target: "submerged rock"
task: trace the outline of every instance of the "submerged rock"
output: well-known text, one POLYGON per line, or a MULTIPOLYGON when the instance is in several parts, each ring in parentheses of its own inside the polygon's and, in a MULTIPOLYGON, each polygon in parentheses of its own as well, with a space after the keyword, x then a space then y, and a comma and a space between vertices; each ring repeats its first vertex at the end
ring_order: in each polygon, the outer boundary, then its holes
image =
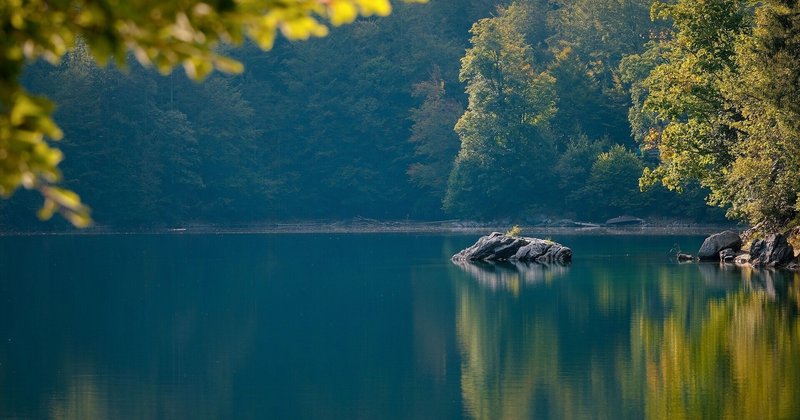
POLYGON ((536 238, 518 237, 511 237, 499 232, 495 232, 489 235, 482 237, 472 246, 463 250, 452 257, 452 261, 517 261, 546 263, 555 262, 565 264, 571 262, 572 256, 572 249, 551 241, 536 238))
POLYGON ((742 241, 739 235, 732 231, 725 231, 720 233, 712 235, 704 241, 698 253, 698 259, 706 261, 714 261, 719 260, 721 251, 727 248, 729 248, 735 252, 740 250, 742 245, 742 241))

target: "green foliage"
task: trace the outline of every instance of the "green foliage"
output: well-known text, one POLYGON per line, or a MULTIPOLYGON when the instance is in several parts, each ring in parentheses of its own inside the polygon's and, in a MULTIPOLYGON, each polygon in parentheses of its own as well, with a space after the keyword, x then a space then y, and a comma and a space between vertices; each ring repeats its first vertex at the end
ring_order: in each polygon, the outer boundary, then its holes
POLYGON ((549 19, 553 34, 547 41, 555 57, 549 71, 557 80, 559 112, 553 122, 562 132, 568 131, 567 139, 583 134, 593 139, 608 137, 619 143, 630 144, 628 124, 625 115, 629 106, 628 94, 620 82, 619 63, 625 56, 641 52, 651 33, 658 30, 658 25, 650 21, 649 13, 652 0, 637 0, 621 2, 617 0, 562 0, 551 2, 556 6, 549 19))
POLYGON ((800 128, 800 107, 797 102, 800 86, 797 81, 800 70, 800 8, 796 2, 767 1, 754 4, 740 0, 716 0, 702 2, 684 1, 654 4, 654 16, 672 20, 672 31, 668 37, 650 45, 648 53, 625 61, 635 94, 630 123, 641 138, 646 128, 648 132, 643 138, 644 145, 660 152, 660 163, 652 170, 646 170, 642 181, 644 186, 659 182, 671 189, 679 189, 695 179, 710 191, 709 203, 730 206, 729 215, 777 230, 790 223, 798 214, 798 195, 800 188, 800 128), (634 80, 643 70, 648 73, 640 85, 634 80))
MULTIPOLYGON (((61 105, 53 116, 64 132, 59 147, 64 153, 62 187, 77 191, 95 208, 92 214, 99 225, 126 226, 190 223, 257 223, 266 221, 315 219, 334 220, 357 216, 391 219, 443 217, 442 206, 453 215, 485 219, 558 217, 599 219, 623 211, 642 215, 707 216, 696 182, 688 179, 681 199, 658 187, 643 195, 631 187, 640 176, 633 169, 656 166, 654 151, 641 154, 630 150, 635 141, 664 131, 662 115, 644 106, 652 91, 647 78, 656 67, 669 63, 669 21, 649 22, 649 1, 521 1, 498 9, 486 0, 438 0, 423 8, 399 2, 390 18, 362 19, 334 30, 331 36, 300 43, 278 42, 267 56, 252 42, 234 50, 218 38, 214 53, 243 63, 242 76, 209 75, 202 85, 177 72, 164 79, 138 63, 134 47, 110 58, 129 69, 119 74, 116 65, 97 69, 92 42, 79 42, 54 68, 40 61, 27 65, 22 83, 31 91, 44 93, 61 105), (613 155, 621 170, 595 163, 618 144, 627 152, 613 155), (465 34, 474 22, 471 45, 465 34), (631 104, 631 127, 625 117, 631 104)), ((16 194, 0 215, 5 225, 25 227, 23 208, 32 215, 34 193, 16 194)), ((312 13, 311 17, 322 23, 330 16, 312 13)), ((725 83, 717 90, 733 96, 725 83)))
POLYGON ((516 237, 514 238, 521 236, 522 232, 522 228, 518 225, 514 225, 513 227, 508 230, 505 234, 507 236, 512 237, 516 237))
POLYGON ((120 66, 125 66, 130 51, 142 65, 153 66, 165 75, 180 65, 192 79, 204 79, 214 68, 227 72, 242 72, 241 63, 216 53, 221 43, 241 44, 246 35, 264 50, 272 48, 277 31, 292 40, 327 35, 328 29, 321 21, 327 21, 336 26, 352 22, 360 15, 388 15, 392 7, 388 0, 303 0, 287 3, 278 0, 218 1, 192 1, 175 3, 147 0, 120 2, 88 2, 80 0, 45 1, 41 0, 11 0, 0 5, 0 25, 3 29, 3 38, 0 42, 0 194, 7 198, 19 187, 39 190, 46 201, 39 215, 46 219, 58 210, 77 227, 90 224, 89 211, 74 193, 51 186, 62 178, 58 166, 63 156, 47 140, 61 140, 63 134, 51 117, 53 106, 47 99, 31 95, 21 88, 19 79, 25 64, 42 58, 54 64, 75 47, 79 39, 87 45, 93 59, 103 65, 113 60, 120 66))
POLYGON ((648 82, 647 78, 651 71, 657 66, 664 63, 663 54, 664 44, 656 41, 652 41, 646 45, 646 50, 638 54, 633 54, 623 57, 619 64, 619 75, 621 83, 625 86, 631 98, 630 107, 628 111, 628 119, 632 137, 642 145, 657 125, 657 115, 653 112, 645 109, 644 105, 649 93, 648 82))
POLYGON ((558 110, 553 119, 552 124, 569 133, 580 133, 594 138, 603 136, 601 116, 597 111, 602 107, 603 100, 600 85, 588 66, 569 46, 555 55, 553 62, 549 64, 548 72, 554 79, 557 98, 556 104, 558 110))
POLYGON ((415 155, 419 160, 411 165, 407 172, 412 181, 419 186, 428 190, 435 199, 440 200, 446 189, 446 178, 442 175, 450 173, 455 157, 458 152, 458 138, 452 128, 463 112, 463 108, 458 102, 446 96, 444 81, 439 67, 434 67, 429 79, 414 85, 413 96, 425 98, 423 102, 419 107, 411 109, 412 133, 409 139, 415 146, 415 155))
POLYGON ((672 19, 674 31, 659 45, 650 46, 663 50, 660 57, 663 62, 652 69, 644 82, 648 92, 643 111, 656 115, 657 123, 651 129, 644 141, 645 148, 658 149, 662 163, 652 171, 646 171, 643 181, 646 185, 660 182, 668 188, 678 190, 692 179, 699 179, 702 185, 713 189, 722 183, 722 170, 732 162, 731 146, 736 142, 736 133, 728 123, 738 117, 736 111, 724 103, 720 94, 722 76, 736 70, 733 56, 737 37, 747 29, 747 10, 744 0, 718 0, 699 2, 685 0, 674 3, 655 3, 653 9, 654 16, 664 19, 672 19))
MULTIPOLYGON (((400 3, 389 18, 360 20, 338 29, 331 36, 299 43, 281 42, 267 55, 251 44, 221 52, 242 61, 246 69, 241 76, 212 75, 199 85, 178 72, 164 78, 132 61, 128 72, 96 67, 84 47, 74 50, 56 68, 40 62, 27 67, 23 84, 30 90, 44 93, 60 104, 55 116, 66 136, 59 146, 68 158, 61 165, 64 175, 63 186, 79 192, 84 200, 93 204, 93 217, 99 227, 120 228, 182 224, 247 224, 288 220, 340 220, 358 215, 380 219, 441 218, 441 195, 433 199, 431 190, 413 184, 405 172, 414 163, 451 165, 457 149, 448 158, 415 154, 417 142, 407 142, 412 125, 411 110, 420 107, 423 97, 414 98, 412 81, 429 80, 432 66, 441 67, 441 78, 447 87, 446 103, 458 100, 457 64, 466 40, 462 33, 453 33, 457 23, 446 5, 421 7, 400 3), (171 178, 170 162, 181 162, 203 181, 185 192, 171 178), (173 130, 155 124, 159 115, 175 111, 185 115, 185 127, 173 130), (186 159, 172 155, 183 148, 191 155, 186 159), (189 133, 196 143, 173 135, 189 133)), ((65 229, 63 222, 41 225, 32 219, 35 195, 24 191, 17 193, 0 216, 5 229, 65 229)), ((452 112, 448 135, 456 149, 459 143, 451 128, 459 114, 452 112)), ((437 175, 445 183, 450 168, 437 175)))
POLYGON ((720 201, 731 202, 731 214, 755 223, 763 223, 768 230, 777 231, 794 222, 800 212, 800 103, 800 7, 797 2, 765 1, 756 10, 752 35, 746 36, 736 49, 736 61, 739 71, 723 88, 723 97, 735 105, 743 117, 730 124, 740 132, 739 141, 733 151, 736 158, 726 173, 726 183, 717 192, 720 201))
POLYGON ((650 200, 638 192, 638 180, 645 168, 644 161, 625 148, 634 144, 626 115, 633 99, 636 116, 632 136, 643 138, 650 128, 653 112, 641 109, 649 90, 642 81, 663 60, 651 51, 659 51, 660 43, 645 51, 646 40, 663 29, 662 24, 649 22, 650 0, 640 0, 629 2, 572 0, 546 3, 537 1, 517 2, 499 11, 497 16, 477 22, 473 28, 472 46, 462 60, 461 78, 467 83, 469 106, 456 126, 462 145, 450 176, 444 209, 460 216, 480 217, 517 216, 530 213, 559 211, 568 215, 597 218, 623 212, 663 214, 660 209, 647 205, 650 200), (530 125, 526 112, 538 116, 530 125), (616 144, 607 154, 602 152, 616 144), (587 199, 594 205, 584 206, 587 199))
POLYGON ((641 212, 645 206, 646 196, 639 191, 637 178, 641 175, 644 166, 639 156, 620 145, 615 145, 609 151, 599 154, 591 167, 589 178, 580 193, 583 202, 595 202, 594 210, 599 218, 607 218, 623 214, 636 214, 641 212))
POLYGON ((537 71, 531 59, 531 49, 519 28, 525 28, 526 17, 535 15, 531 10, 516 4, 501 10, 499 16, 480 20, 472 28, 472 44, 462 61, 460 79, 467 84, 469 99, 468 108, 455 127, 461 141, 461 147, 450 177, 443 207, 448 211, 462 215, 486 216, 520 207, 519 198, 541 193, 544 183, 536 182, 531 173, 552 158, 553 149, 546 135, 547 124, 555 111, 554 80, 547 74, 537 71))
POLYGON ((608 146, 606 141, 592 141, 585 135, 581 135, 576 139, 570 140, 566 148, 559 157, 553 169, 555 175, 558 181, 558 186, 560 190, 565 192, 563 206, 566 209, 582 207, 584 186, 589 178, 592 167, 597 158, 608 146))
POLYGON ((552 2, 557 6, 550 21, 557 33, 549 42, 558 49, 568 46, 573 49, 592 66, 593 72, 610 81, 618 63, 624 56, 641 50, 654 28, 649 15, 652 0, 634 0, 630 1, 608 0, 559 0, 552 2))

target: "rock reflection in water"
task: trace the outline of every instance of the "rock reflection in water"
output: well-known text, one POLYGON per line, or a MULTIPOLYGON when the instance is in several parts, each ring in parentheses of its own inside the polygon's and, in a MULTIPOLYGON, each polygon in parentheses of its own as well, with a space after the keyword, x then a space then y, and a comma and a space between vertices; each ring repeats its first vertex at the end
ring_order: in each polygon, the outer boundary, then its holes
POLYGON ((530 285, 548 282, 556 278, 564 276, 569 270, 568 266, 557 264, 541 264, 516 261, 482 262, 454 261, 452 262, 483 286, 495 290, 499 289, 516 291, 522 285, 530 285))
POLYGON ((702 263, 697 266, 706 285, 713 288, 724 289, 731 289, 743 285, 747 291, 763 292, 768 300, 798 305, 797 296, 795 291, 800 275, 791 271, 780 269, 758 269, 748 266, 740 266, 729 264, 702 263))

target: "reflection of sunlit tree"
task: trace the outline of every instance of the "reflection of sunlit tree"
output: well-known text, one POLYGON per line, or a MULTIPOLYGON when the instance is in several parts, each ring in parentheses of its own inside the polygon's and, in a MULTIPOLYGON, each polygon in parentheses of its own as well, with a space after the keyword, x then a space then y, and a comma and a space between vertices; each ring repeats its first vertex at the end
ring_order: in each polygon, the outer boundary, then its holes
POLYGON ((536 407, 536 391, 551 394, 545 385, 555 382, 558 372, 558 346, 554 322, 534 322, 530 312, 521 311, 523 304, 509 295, 488 295, 485 290, 474 284, 460 282, 457 287, 457 331, 462 352, 462 364, 461 387, 466 406, 471 414, 477 419, 518 418, 531 418, 540 407, 536 407), (522 317, 525 326, 524 331, 518 331, 510 325, 519 322, 522 317))
MULTIPOLYGON (((632 324, 632 350, 644 359, 647 388, 645 400, 647 418, 692 418, 703 417, 746 418, 789 418, 800 412, 800 321, 793 310, 771 299, 771 293, 764 289, 751 291, 741 290, 721 298, 705 302, 701 321, 686 322, 685 314, 690 312, 691 299, 679 302, 664 320, 641 315, 632 324)), ((791 284, 788 290, 796 298, 797 284, 791 284)))
MULTIPOLYGON (((461 386, 465 408, 470 415, 479 419, 520 419, 544 417, 560 418, 637 417, 634 403, 626 406, 620 402, 627 401, 615 372, 627 372, 628 352, 614 337, 599 344, 605 347, 596 353, 611 354, 610 358, 599 357, 587 349, 592 346, 592 336, 580 337, 577 343, 566 337, 580 330, 585 320, 584 312, 564 303, 567 296, 583 295, 579 302, 591 301, 593 291, 579 290, 582 286, 560 281, 523 282, 519 289, 513 287, 511 268, 499 269, 493 265, 475 275, 480 266, 473 266, 471 270, 460 271, 468 276, 455 276, 456 324, 459 345, 462 353, 461 386), (571 363, 586 367, 576 374, 566 374, 574 369, 571 363)), ((539 267, 536 277, 541 279, 562 277, 566 272, 563 267, 555 267, 555 272, 548 272, 548 267, 539 267)), ((526 273, 520 272, 516 275, 523 278, 526 273)))
POLYGON ((63 394, 53 398, 50 404, 49 417, 54 420, 72 420, 99 419, 110 418, 107 406, 107 396, 98 387, 96 381, 96 377, 85 375, 74 377, 63 394))

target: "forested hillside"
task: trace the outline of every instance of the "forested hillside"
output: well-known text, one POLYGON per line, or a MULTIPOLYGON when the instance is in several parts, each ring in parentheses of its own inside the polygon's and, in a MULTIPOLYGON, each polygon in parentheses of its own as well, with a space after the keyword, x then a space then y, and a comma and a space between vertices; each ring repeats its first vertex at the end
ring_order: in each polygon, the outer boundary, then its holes
MULTIPOLYGON (((55 116, 65 135, 59 146, 65 153, 63 185, 79 193, 99 226, 170 226, 195 223, 254 223, 284 220, 338 220, 359 216, 381 219, 435 220, 445 218, 533 221, 546 217, 600 221, 623 214, 717 222, 725 210, 706 206, 705 197, 754 223, 773 213, 764 199, 755 203, 740 188, 750 169, 795 168, 796 160, 768 156, 796 156, 796 120, 782 109, 774 86, 757 74, 776 67, 762 58, 771 44, 797 42, 797 28, 774 16, 789 6, 769 1, 757 11, 743 2, 725 1, 657 3, 647 0, 532 0, 502 3, 495 0, 432 0, 426 5, 397 4, 391 17, 364 19, 334 30, 324 38, 295 43, 279 40, 268 54, 251 45, 224 52, 244 63, 244 73, 234 76, 216 74, 197 84, 178 72, 166 77, 131 62, 128 71, 97 67, 80 47, 57 66, 39 62, 26 67, 24 82, 29 90, 51 96, 59 106, 55 116), (744 133, 782 139, 771 153, 755 151, 762 140, 743 141, 744 133), (784 24, 783 36, 768 28, 784 24)), ((797 214, 797 178, 779 169, 773 181, 748 186, 754 196, 774 195, 777 188, 785 195, 777 223, 785 224, 797 214)), ((0 218, 6 226, 35 226, 40 197, 22 191, 0 203, 0 218)), ((795 55, 777 54, 773 60, 788 73, 797 74, 795 55)))

